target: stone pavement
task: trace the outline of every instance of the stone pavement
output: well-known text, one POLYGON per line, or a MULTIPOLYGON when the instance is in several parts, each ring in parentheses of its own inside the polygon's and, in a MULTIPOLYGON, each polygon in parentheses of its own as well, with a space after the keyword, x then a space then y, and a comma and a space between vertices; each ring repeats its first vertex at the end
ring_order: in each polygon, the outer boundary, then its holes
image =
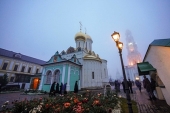
MULTIPOLYGON (((165 102, 165 100, 151 100, 153 101, 148 100, 149 98, 146 91, 144 90, 146 89, 142 89, 141 93, 137 88, 133 87, 134 94, 130 94, 131 98, 131 100, 133 100, 137 102, 137 106, 138 106, 139 113, 170 113, 170 106, 166 104, 168 103, 165 102)), ((121 96, 126 98, 126 94, 122 92, 124 91, 122 90, 119 94, 120 96, 121 94, 121 96)))

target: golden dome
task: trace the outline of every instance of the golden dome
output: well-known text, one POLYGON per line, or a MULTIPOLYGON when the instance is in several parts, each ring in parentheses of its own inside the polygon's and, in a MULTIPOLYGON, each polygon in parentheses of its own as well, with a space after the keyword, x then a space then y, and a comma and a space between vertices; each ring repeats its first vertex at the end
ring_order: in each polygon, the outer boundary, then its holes
POLYGON ((88 39, 92 40, 90 36, 87 34, 86 35, 86 39, 88 39))
POLYGON ((88 60, 96 60, 101 62, 101 59, 100 58, 93 55, 87 55, 83 57, 83 59, 88 60))
POLYGON ((79 40, 77 39, 82 40, 86 40, 86 35, 84 33, 80 32, 78 32, 75 36, 75 40, 79 40))

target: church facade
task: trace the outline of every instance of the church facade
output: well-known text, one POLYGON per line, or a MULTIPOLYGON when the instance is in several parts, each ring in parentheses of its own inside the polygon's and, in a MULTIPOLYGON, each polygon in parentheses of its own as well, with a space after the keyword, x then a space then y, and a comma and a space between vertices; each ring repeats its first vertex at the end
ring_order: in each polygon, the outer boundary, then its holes
POLYGON ((92 45, 93 41, 91 37, 85 33, 80 32, 79 32, 75 35, 74 40, 75 38, 76 47, 69 47, 65 52, 64 50, 60 53, 57 51, 50 59, 50 60, 43 65, 43 69, 41 78, 41 82, 39 88, 39 90, 43 90, 49 92, 52 83, 55 82, 60 84, 63 83, 63 84, 67 83, 67 91, 73 91, 75 82, 78 81, 79 89, 101 88, 106 84, 109 83, 108 73, 107 66, 107 61, 103 59, 100 58, 98 54, 95 53, 92 49, 92 45))

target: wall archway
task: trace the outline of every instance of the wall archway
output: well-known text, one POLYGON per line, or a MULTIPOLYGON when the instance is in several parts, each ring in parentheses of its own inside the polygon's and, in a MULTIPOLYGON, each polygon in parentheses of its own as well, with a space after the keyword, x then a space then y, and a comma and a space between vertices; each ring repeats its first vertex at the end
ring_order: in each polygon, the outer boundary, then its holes
POLYGON ((49 69, 46 73, 46 79, 45 84, 51 84, 52 71, 50 70, 49 69))
POLYGON ((59 83, 60 83, 60 70, 58 69, 56 69, 53 74, 54 79, 53 77, 54 81, 54 82, 59 83))

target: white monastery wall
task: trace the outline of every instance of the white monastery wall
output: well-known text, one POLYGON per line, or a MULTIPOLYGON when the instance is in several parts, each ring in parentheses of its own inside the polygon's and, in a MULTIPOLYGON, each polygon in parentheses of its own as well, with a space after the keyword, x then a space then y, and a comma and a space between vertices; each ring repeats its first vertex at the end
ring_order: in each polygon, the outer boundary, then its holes
POLYGON ((101 81, 102 83, 101 79, 102 81, 101 76, 101 72, 100 74, 101 70, 101 63, 99 61, 93 60, 85 60, 84 62, 83 69, 84 74, 83 72, 84 79, 83 83, 84 81, 84 87, 90 87, 101 86, 101 81), (92 72, 94 72, 94 79, 92 79, 92 72))
POLYGON ((152 63, 153 67, 157 69, 157 74, 160 78, 165 86, 165 88, 163 89, 161 88, 163 92, 165 99, 170 106, 170 98, 167 97, 170 97, 170 71, 169 66, 170 68, 170 47, 155 46, 151 46, 147 55, 145 59, 145 61, 148 61, 151 65, 152 63))

